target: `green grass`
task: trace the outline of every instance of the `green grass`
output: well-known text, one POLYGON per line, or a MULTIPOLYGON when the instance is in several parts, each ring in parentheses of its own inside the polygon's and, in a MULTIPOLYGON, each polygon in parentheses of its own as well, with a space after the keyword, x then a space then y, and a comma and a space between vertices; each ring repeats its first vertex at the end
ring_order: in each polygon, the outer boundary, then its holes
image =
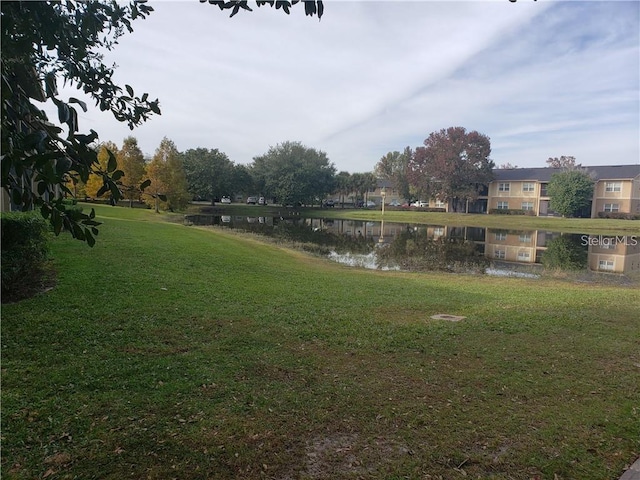
POLYGON ((63 236, 54 240, 53 255, 59 277, 56 289, 17 304, 2 306, 2 478, 301 479, 409 478, 578 479, 616 479, 640 453, 640 290, 551 279, 536 280, 356 270, 225 231, 188 228, 149 211, 96 207, 102 227, 94 249, 63 236), (467 316, 459 323, 430 320, 437 312, 467 316))

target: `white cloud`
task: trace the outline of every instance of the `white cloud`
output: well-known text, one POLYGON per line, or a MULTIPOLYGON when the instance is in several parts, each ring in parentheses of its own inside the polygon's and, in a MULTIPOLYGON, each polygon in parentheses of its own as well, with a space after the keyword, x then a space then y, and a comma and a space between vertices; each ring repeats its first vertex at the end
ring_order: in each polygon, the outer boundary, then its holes
POLYGON ((491 138, 495 163, 511 162, 523 166, 542 166, 548 156, 575 155, 582 164, 637 163, 639 158, 639 4, 635 2, 502 2, 326 2, 324 19, 305 17, 302 6, 294 6, 290 16, 264 6, 231 18, 214 6, 192 2, 153 2, 156 11, 146 20, 134 23, 134 33, 125 37, 107 60, 119 64, 115 79, 161 99, 162 114, 132 132, 100 112, 80 115, 81 126, 99 131, 102 140, 120 141, 132 133, 149 156, 166 135, 182 150, 199 147, 221 149, 236 163, 247 163, 277 143, 292 139, 325 151, 339 170, 368 172, 387 151, 419 146, 431 131, 458 125, 485 133, 491 138))

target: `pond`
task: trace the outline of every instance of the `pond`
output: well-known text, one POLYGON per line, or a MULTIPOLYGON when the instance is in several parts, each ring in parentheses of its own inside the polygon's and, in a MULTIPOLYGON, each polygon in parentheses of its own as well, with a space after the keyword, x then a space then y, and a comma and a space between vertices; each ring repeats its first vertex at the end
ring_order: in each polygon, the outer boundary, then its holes
POLYGON ((359 267, 384 270, 423 271, 441 271, 459 273, 481 273, 493 275, 524 276, 539 276, 545 269, 623 275, 640 272, 640 236, 608 236, 584 234, 570 234, 547 231, 413 224, 299 217, 260 217, 209 215, 186 215, 184 224, 215 226, 260 234, 324 256, 330 260, 359 267))

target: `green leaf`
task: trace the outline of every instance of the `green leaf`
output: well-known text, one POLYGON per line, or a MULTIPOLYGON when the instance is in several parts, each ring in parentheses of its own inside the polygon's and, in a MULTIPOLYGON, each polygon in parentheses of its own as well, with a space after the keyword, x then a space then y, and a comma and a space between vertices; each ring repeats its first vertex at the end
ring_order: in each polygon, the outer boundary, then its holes
POLYGON ((109 155, 108 161, 107 172, 111 173, 115 171, 116 171, 117 167, 118 167, 117 160, 116 156, 111 151, 107 149, 108 157, 109 155))
POLYGON ((69 103, 74 103, 78 104, 82 108, 84 112, 87 112, 87 107, 86 103, 80 100, 73 97, 69 98, 69 103))
POLYGON ((132 87, 131 86, 127 84, 125 87, 129 96, 132 97, 134 96, 134 91, 132 87))
POLYGON ((58 112, 59 122, 62 123, 67 123, 69 119, 70 115, 70 111, 68 106, 67 104, 63 102, 59 102, 58 107, 58 112))
POLYGON ((151 181, 152 180, 148 179, 141 183, 139 187, 141 191, 143 191, 151 185, 151 181))

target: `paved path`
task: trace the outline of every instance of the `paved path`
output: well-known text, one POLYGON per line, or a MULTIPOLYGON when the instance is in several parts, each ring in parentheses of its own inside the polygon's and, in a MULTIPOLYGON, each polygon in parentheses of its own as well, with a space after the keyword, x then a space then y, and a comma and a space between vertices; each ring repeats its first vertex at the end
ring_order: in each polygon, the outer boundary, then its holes
POLYGON ((639 459, 635 461, 633 465, 622 475, 619 480, 640 480, 640 457, 639 459))

